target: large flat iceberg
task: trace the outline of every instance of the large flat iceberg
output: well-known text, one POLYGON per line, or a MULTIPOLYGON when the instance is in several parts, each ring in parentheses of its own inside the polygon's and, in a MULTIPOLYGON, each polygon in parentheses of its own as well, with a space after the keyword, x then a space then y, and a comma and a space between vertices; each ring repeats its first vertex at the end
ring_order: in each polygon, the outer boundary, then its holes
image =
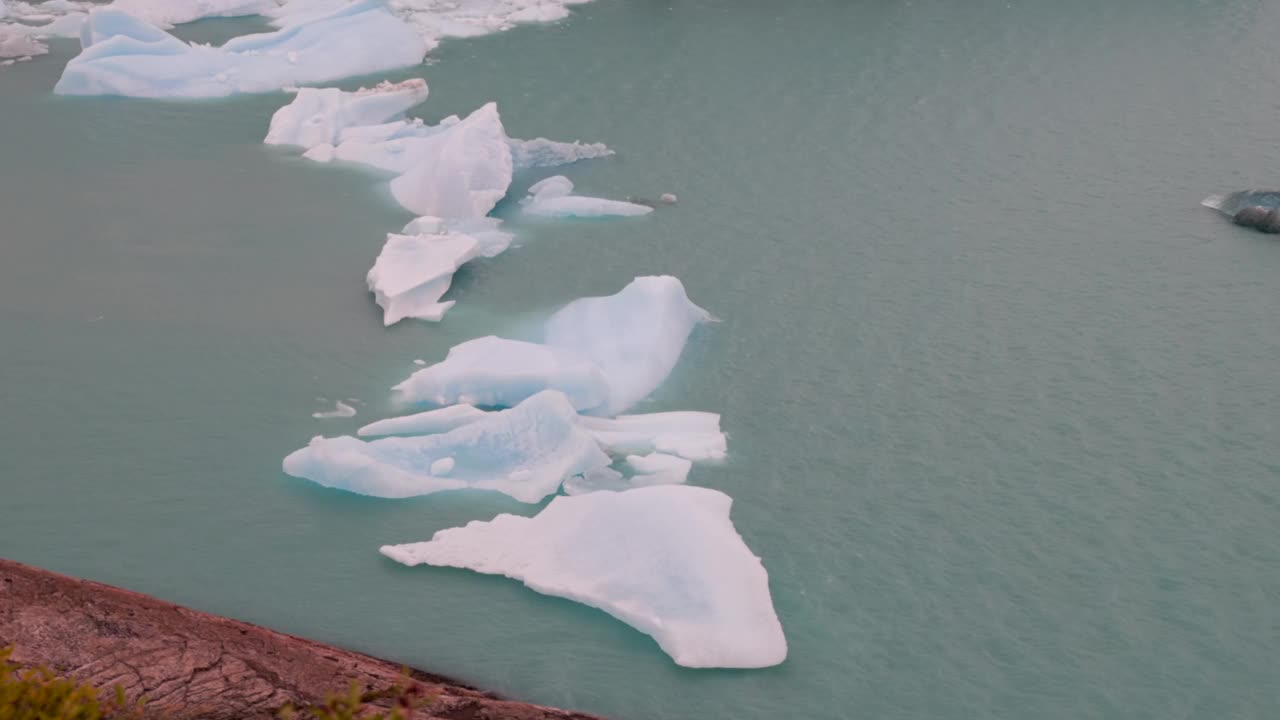
POLYGON ((493 413, 441 434, 412 437, 389 437, 368 442, 352 437, 318 438, 283 459, 283 470, 290 475, 354 493, 389 498, 402 498, 458 489, 472 489, 502 492, 522 502, 535 503, 556 492, 566 478, 609 465, 609 458, 599 448, 590 434, 578 425, 576 413, 562 394, 547 391, 532 397, 512 409, 493 413))
POLYGON ((69 95, 120 95, 156 98, 202 98, 271 91, 415 65, 421 61, 427 49, 420 35, 389 11, 380 0, 361 0, 277 32, 242 36, 216 47, 188 44, 146 22, 120 10, 109 8, 92 11, 81 30, 82 53, 68 63, 54 92, 69 95))
POLYGON ((694 327, 712 317, 689 299, 681 282, 672 276, 638 277, 616 295, 575 300, 558 311, 546 322, 542 344, 490 337, 477 339, 454 347, 444 361, 418 371, 394 388, 407 402, 446 405, 462 403, 509 407, 544 389, 561 390, 580 412, 609 417, 621 413, 652 393, 672 371, 694 327))
POLYGON ((766 570, 735 529, 730 518, 731 498, 712 489, 675 485, 556 498, 534 518, 503 514, 488 522, 476 521, 463 527, 438 531, 429 542, 384 546, 381 553, 400 563, 464 568, 519 580, 538 593, 567 598, 599 609, 653 637, 678 665, 690 667, 760 668, 782 663, 787 653, 786 641, 771 600, 766 570))

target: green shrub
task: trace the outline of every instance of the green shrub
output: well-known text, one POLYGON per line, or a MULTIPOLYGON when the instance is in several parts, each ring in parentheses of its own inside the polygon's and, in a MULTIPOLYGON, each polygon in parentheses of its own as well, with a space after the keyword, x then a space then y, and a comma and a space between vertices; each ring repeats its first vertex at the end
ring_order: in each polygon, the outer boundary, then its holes
POLYGON ((142 703, 128 704, 123 688, 118 685, 114 687, 114 696, 105 702, 100 699, 98 691, 91 686, 58 676, 46 667, 23 668, 9 660, 13 651, 12 647, 0 649, 0 720, 99 720, 103 718, 136 718, 141 715, 142 703))
POLYGON ((409 720, 414 710, 424 707, 432 701, 422 685, 412 680, 406 670, 404 683, 382 690, 362 693, 358 684, 353 681, 345 695, 332 694, 322 704, 295 709, 291 706, 285 706, 278 714, 280 720, 409 720), (391 709, 368 705, 374 701, 392 699, 391 709))

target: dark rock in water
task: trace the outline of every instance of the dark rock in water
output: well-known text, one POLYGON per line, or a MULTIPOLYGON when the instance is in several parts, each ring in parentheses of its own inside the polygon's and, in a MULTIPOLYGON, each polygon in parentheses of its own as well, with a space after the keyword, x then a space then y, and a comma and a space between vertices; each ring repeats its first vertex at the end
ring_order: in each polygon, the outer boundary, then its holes
POLYGON ((1280 233, 1280 209, 1257 206, 1247 206, 1236 212, 1232 218, 1234 223, 1241 226, 1253 228, 1266 233, 1280 233))

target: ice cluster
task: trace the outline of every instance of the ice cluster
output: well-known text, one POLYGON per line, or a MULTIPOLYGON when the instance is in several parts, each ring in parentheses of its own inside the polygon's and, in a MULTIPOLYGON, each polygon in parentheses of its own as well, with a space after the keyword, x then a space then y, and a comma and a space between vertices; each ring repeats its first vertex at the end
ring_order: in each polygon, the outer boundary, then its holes
POLYGON ((562 394, 550 391, 532 396, 512 409, 490 413, 443 433, 409 437, 388 437, 366 442, 354 437, 318 438, 286 457, 282 465, 286 473, 324 485, 361 494, 395 499, 449 490, 466 489, 498 491, 526 503, 535 503, 556 492, 566 478, 608 465, 610 460, 587 431, 578 424, 576 412, 562 394))
POLYGON ((468 219, 486 216, 507 193, 516 169, 553 166, 612 154, 604 144, 562 143, 541 138, 526 140, 508 138, 495 103, 486 104, 463 119, 452 115, 434 126, 405 118, 406 111, 425 100, 429 90, 421 79, 350 92, 329 88, 299 90, 292 102, 274 113, 265 143, 301 148, 308 159, 320 162, 343 162, 366 166, 393 176, 389 188, 397 202, 415 214, 450 219, 468 219))
POLYGON ((733 526, 730 516, 731 498, 715 490, 685 486, 666 486, 556 498, 534 518, 503 514, 488 522, 476 521, 459 528, 440 530, 428 542, 383 546, 381 553, 398 562, 462 568, 516 579, 539 593, 567 598, 601 610, 653 637, 661 648, 683 667, 762 668, 783 662, 788 648, 773 605, 766 570, 733 526))

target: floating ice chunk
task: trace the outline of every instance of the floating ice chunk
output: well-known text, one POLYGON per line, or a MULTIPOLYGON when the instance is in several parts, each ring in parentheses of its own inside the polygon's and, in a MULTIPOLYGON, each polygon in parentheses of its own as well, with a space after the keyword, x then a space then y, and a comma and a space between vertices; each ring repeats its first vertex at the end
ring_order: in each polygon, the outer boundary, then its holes
POLYGON ((393 389, 407 402, 446 405, 462 402, 495 407, 510 407, 543 390, 554 389, 566 395, 575 408, 598 407, 607 401, 608 385, 599 368, 585 359, 562 355, 544 344, 488 336, 464 342, 451 348, 445 360, 418 371, 393 389))
POLYGON ((384 324, 388 326, 408 317, 438 322, 454 302, 439 302, 450 286, 453 274, 465 263, 477 257, 492 257, 502 252, 510 245, 512 235, 498 229, 500 219, 480 218, 450 223, 434 218, 423 217, 411 222, 408 227, 421 230, 430 229, 434 232, 409 235, 388 234, 386 242, 367 278, 368 286, 379 306, 384 309, 384 324))
MULTIPOLYGON (((368 166, 392 175, 391 188, 394 197, 403 207, 420 214, 446 219, 479 218, 487 214, 506 193, 516 167, 550 165, 612 154, 603 144, 559 143, 541 138, 533 140, 514 140, 507 137, 495 103, 486 104, 464 119, 451 115, 433 126, 404 118, 404 112, 427 97, 426 85, 418 80, 349 93, 332 88, 301 90, 292 102, 275 113, 265 142, 305 148, 304 156, 318 162, 340 161, 368 166)), ((439 230, 415 229, 406 235, 439 230)))
POLYGON ((603 143, 559 142, 541 138, 527 140, 510 139, 509 143, 512 153, 514 166, 518 169, 527 169, 559 166, 583 160, 609 156, 615 153, 603 143))
POLYGON ((427 364, 424 360, 420 359, 416 359, 412 361, 416 365, 420 366, 424 366, 427 364))
POLYGON ((157 27, 168 27, 204 18, 248 16, 264 14, 276 8, 277 4, 272 0, 114 0, 110 7, 130 14, 157 27))
POLYGON ((0 58, 17 58, 48 54, 48 46, 31 35, 31 28, 17 24, 5 24, 0 26, 0 58))
POLYGON ((386 242, 367 278, 368 286, 378 305, 384 309, 384 325, 388 326, 408 317, 438 322, 454 302, 439 302, 450 286, 453 274, 465 263, 478 255, 478 245, 474 238, 462 234, 422 235, 413 236, 388 234, 386 242))
POLYGON ((549 392, 536 395, 510 410, 489 413, 483 418, 445 433, 415 437, 392 437, 366 442, 350 436, 313 439, 309 445, 287 456, 283 463, 284 472, 327 486, 378 497, 399 498, 465 488, 502 492, 522 502, 534 503, 555 492, 565 478, 610 464, 591 436, 576 423, 576 413, 562 394, 549 392), (445 478, 431 472, 432 465, 446 457, 455 461, 445 478))
POLYGON ((689 460, 676 456, 659 453, 651 453, 647 455, 631 455, 626 458, 627 464, 634 473, 633 484, 640 486, 682 484, 686 482, 693 463, 689 460))
POLYGON ((556 176, 537 183, 529 189, 530 195, 521 201, 524 213, 547 217, 579 217, 634 216, 644 215, 652 212, 652 207, 629 202, 582 196, 570 195, 574 185, 564 176, 556 176))
POLYGON ((398 562, 464 568, 519 580, 538 593, 567 598, 599 609, 651 636, 677 664, 688 667, 760 668, 779 664, 787 657, 786 641, 772 603, 766 570, 737 532, 730 519, 731 498, 715 490, 686 486, 662 486, 617 493, 599 492, 573 497, 557 497, 533 519, 503 513, 489 522, 475 521, 463 527, 438 531, 429 542, 381 547, 381 553, 398 562))
POLYGON ((373 88, 347 92, 332 88, 299 88, 294 100, 273 115, 265 143, 271 145, 288 145, 308 149, 321 144, 338 145, 344 139, 344 131, 352 127, 380 124, 404 119, 404 112, 427 99, 428 89, 426 82, 420 79, 412 79, 399 83, 383 83, 373 88))
POLYGON ((55 88, 56 93, 74 95, 122 95, 159 98, 221 97, 238 93, 264 92, 408 66, 420 62, 426 49, 421 38, 377 0, 359 0, 333 12, 277 32, 243 36, 232 39, 219 48, 187 44, 126 13, 109 8, 94 10, 83 25, 81 54, 69 62, 55 88), (297 63, 288 61, 290 52, 296 53, 297 63))
POLYGON ((357 414, 355 408, 341 401, 337 401, 335 409, 327 411, 320 411, 311 414, 313 418, 321 419, 342 418, 351 417, 357 414))
POLYGON ((446 432, 486 417, 488 414, 470 405, 454 405, 438 409, 401 417, 390 418, 368 424, 358 430, 358 436, 423 435, 446 432))
POLYGON ((660 201, 667 204, 675 204, 679 201, 676 195, 671 193, 663 193, 660 197, 660 201))
POLYGON ((440 477, 446 476, 451 472, 455 465, 454 459, 450 457, 446 457, 433 461, 430 467, 430 473, 435 476, 440 477))
POLYGON ((690 301, 681 282, 672 276, 639 277, 613 296, 576 299, 557 312, 545 323, 543 344, 488 337, 466 342, 452 348, 444 361, 420 370, 394 388, 409 403, 453 404, 461 402, 508 407, 544 389, 556 389, 566 394, 577 409, 593 414, 614 415, 627 409, 657 389, 673 369, 694 326, 712 317, 690 301))
POLYGON ((415 166, 391 182, 391 192, 401 205, 418 214, 452 218, 472 218, 485 216, 506 193, 512 179, 513 165, 510 148, 495 103, 488 103, 448 129, 427 137, 418 152, 418 161, 415 166))
POLYGON ((588 417, 581 418, 580 423, 591 432, 606 451, 614 455, 649 453, 656 452, 678 456, 695 461, 724 459, 727 449, 727 438, 720 430, 720 415, 707 412, 683 411, 619 416, 612 419, 588 417))
POLYGON ((587 358, 600 369, 609 384, 609 399, 602 406, 584 409, 596 414, 612 416, 625 411, 658 388, 674 368, 694 327, 713 318, 690 300, 681 281, 671 276, 648 276, 635 279, 614 296, 576 299, 554 314, 545 325, 544 343, 557 350, 587 358))

